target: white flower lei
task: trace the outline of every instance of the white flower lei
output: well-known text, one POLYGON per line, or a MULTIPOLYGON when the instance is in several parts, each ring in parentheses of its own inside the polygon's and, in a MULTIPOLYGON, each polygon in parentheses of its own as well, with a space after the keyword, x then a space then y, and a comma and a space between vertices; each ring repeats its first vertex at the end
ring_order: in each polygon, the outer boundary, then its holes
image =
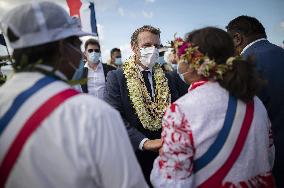
POLYGON ((141 73, 139 69, 135 63, 134 57, 130 57, 123 65, 123 72, 126 77, 130 100, 131 100, 136 113, 138 117, 144 128, 153 131, 159 130, 161 128, 162 120, 163 115, 166 108, 170 103, 171 98, 167 80, 163 71, 161 67, 157 64, 153 67, 155 83, 156 83, 155 90, 155 97, 153 102, 148 92, 143 78, 141 73))

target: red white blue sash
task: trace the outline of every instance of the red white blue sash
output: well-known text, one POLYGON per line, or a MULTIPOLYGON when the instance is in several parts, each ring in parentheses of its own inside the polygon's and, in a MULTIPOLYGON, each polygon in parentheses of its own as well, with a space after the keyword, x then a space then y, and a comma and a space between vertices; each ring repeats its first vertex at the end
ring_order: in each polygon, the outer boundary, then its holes
POLYGON ((232 96, 229 96, 228 106, 223 126, 216 139, 206 152, 200 157, 194 161, 195 186, 200 187, 220 187, 224 179, 238 158, 244 146, 250 127, 252 123, 254 112, 254 103, 250 102, 246 104, 232 96))
MULTIPOLYGON (((29 138, 33 133, 50 114, 62 103, 67 99, 79 93, 71 88, 67 88, 62 90, 57 91, 51 96, 44 101, 40 101, 40 104, 26 120, 27 121, 21 122, 19 130, 15 135, 11 142, 10 146, 5 150, 7 151, 0 162, 0 188, 4 187, 6 182, 13 167, 16 162, 19 155, 25 144, 29 138)), ((55 78, 49 77, 44 77, 36 82, 34 85, 18 95, 13 102, 11 106, 1 118, 0 121, 0 137, 5 136, 6 129, 9 129, 9 126, 13 120, 13 119, 20 111, 24 111, 21 108, 25 103, 41 90, 52 83, 56 82, 55 78)))

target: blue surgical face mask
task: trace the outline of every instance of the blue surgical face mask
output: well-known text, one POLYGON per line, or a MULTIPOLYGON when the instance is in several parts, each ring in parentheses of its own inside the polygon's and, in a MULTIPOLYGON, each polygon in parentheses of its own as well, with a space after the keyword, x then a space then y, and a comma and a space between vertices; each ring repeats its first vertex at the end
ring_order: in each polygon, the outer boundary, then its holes
POLYGON ((121 58, 115 58, 115 62, 113 62, 117 65, 122 65, 122 61, 121 58))
POLYGON ((167 63, 165 61, 164 59, 164 56, 159 56, 159 60, 158 61, 161 66, 167 63))
POLYGON ((97 52, 92 52, 90 54, 89 52, 87 59, 89 60, 87 61, 93 64, 98 64, 100 61, 101 54, 97 52))

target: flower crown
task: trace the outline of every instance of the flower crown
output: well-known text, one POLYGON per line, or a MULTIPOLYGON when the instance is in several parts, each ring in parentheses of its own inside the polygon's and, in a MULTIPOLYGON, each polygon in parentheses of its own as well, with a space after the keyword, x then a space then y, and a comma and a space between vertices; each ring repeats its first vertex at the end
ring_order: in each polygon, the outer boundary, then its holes
POLYGON ((226 64, 218 64, 213 60, 212 60, 207 56, 203 54, 198 50, 198 46, 194 46, 192 43, 184 41, 182 38, 175 38, 175 40, 171 43, 180 61, 190 63, 190 66, 194 68, 197 72, 197 74, 209 79, 218 80, 223 79, 223 76, 225 72, 232 69, 233 61, 238 58, 241 58, 239 57, 231 57, 227 59, 226 64))

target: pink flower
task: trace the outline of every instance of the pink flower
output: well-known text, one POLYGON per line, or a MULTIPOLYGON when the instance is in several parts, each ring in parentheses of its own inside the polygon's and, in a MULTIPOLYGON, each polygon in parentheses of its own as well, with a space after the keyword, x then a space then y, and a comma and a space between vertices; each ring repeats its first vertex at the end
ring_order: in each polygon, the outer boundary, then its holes
POLYGON ((185 54, 186 53, 186 49, 189 47, 189 43, 185 42, 179 47, 178 51, 178 55, 180 58, 180 56, 185 54))

